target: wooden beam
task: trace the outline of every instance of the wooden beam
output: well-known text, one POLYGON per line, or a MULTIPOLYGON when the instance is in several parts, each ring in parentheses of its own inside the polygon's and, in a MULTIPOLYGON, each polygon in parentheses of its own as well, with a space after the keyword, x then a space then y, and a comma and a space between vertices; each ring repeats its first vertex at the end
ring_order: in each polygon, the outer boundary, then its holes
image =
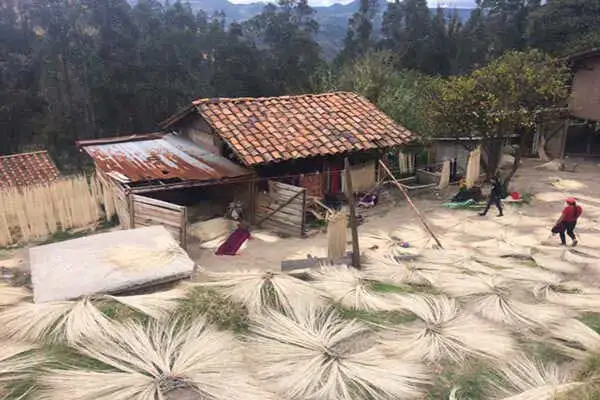
POLYGON ((390 177, 394 183, 400 190, 406 199, 427 231, 435 241, 439 248, 443 248, 441 243, 433 232, 428 225, 424 217, 423 217, 418 209, 411 199, 405 187, 398 182, 395 177, 384 163, 380 160, 379 162, 382 167, 387 173, 390 177))
POLYGON ((360 254, 358 236, 356 216, 351 175, 349 159, 346 157, 344 160, 345 173, 346 177, 346 193, 350 210, 350 225, 352 237, 352 264, 354 268, 359 269, 361 268, 360 263, 360 254))

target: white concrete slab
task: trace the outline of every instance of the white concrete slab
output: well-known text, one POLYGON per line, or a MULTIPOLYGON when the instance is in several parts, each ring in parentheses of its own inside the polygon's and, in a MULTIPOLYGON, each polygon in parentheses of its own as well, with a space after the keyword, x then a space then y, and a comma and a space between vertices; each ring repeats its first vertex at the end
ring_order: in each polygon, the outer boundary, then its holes
POLYGON ((30 248, 31 273, 35 303, 73 299, 97 293, 115 293, 128 289, 147 286, 158 283, 185 278, 193 273, 194 263, 187 254, 176 242, 170 233, 162 225, 136 229, 116 231, 30 248), (154 258, 152 262, 144 263, 128 268, 113 262, 115 250, 139 254, 141 261, 146 252, 150 253, 163 249, 170 249, 167 257, 154 258))

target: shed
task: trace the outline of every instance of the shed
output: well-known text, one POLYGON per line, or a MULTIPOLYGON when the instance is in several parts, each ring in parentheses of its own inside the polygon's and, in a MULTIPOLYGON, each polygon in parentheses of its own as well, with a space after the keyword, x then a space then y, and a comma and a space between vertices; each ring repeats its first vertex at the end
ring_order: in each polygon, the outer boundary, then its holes
POLYGON ((0 156, 0 190, 4 189, 13 188, 50 183, 57 179, 60 173, 47 151, 42 151, 5 155, 0 156))
MULTIPOLYGON (((161 127, 167 132, 176 132, 198 144, 255 171, 259 178, 259 208, 257 218, 266 210, 276 208, 273 203, 280 204, 284 201, 272 188, 282 188, 272 182, 284 183, 307 191, 308 196, 318 198, 342 195, 345 184, 344 170, 344 158, 348 157, 352 166, 353 186, 356 192, 366 191, 375 187, 377 174, 377 159, 386 159, 390 152, 395 155, 415 137, 412 133, 394 121, 366 99, 355 93, 343 92, 259 98, 208 98, 195 100, 190 105, 161 123, 161 127)), ((288 186, 281 193, 304 195, 288 186)), ((303 218, 299 224, 289 223, 290 229, 294 224, 296 229, 304 224, 303 218)), ((399 165, 392 165, 392 170, 399 170, 399 165)), ((299 206, 299 213, 303 215, 304 207, 299 206)), ((304 204, 298 196, 298 202, 304 204)))
POLYGON ((188 225, 218 216, 222 217, 229 203, 236 200, 246 204, 249 209, 253 209, 254 189, 253 172, 184 138, 174 134, 152 133, 77 142, 78 146, 93 159, 99 177, 105 181, 113 184, 117 193, 117 207, 121 224, 130 228, 160 224, 166 227, 185 247, 187 239, 188 225))

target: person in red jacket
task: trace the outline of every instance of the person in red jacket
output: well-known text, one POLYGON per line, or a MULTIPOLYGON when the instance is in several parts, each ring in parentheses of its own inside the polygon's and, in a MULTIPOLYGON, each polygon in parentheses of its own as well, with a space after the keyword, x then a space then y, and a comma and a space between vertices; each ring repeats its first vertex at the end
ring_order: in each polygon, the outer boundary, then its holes
POLYGON ((566 247, 566 237, 565 232, 572 240, 572 245, 575 246, 578 244, 574 231, 578 219, 582 213, 582 207, 577 204, 575 198, 569 198, 566 200, 567 206, 563 210, 552 231, 559 233, 562 245, 566 247))

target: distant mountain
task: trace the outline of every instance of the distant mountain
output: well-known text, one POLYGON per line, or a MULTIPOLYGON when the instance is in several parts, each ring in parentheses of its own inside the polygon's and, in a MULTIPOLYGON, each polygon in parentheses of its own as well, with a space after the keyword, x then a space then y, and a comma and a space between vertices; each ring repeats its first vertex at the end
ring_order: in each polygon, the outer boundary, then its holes
MULTIPOLYGON (((320 28, 317 38, 322 47, 326 58, 331 59, 341 50, 347 30, 348 19, 359 9, 360 0, 354 0, 347 4, 334 4, 330 6, 316 6, 312 8, 316 11, 315 19, 319 22, 320 28)), ((209 15, 219 12, 224 12, 227 22, 241 22, 247 20, 260 13, 267 2, 258 2, 247 4, 235 4, 225 0, 188 0, 193 10, 198 11, 202 10, 209 15)), ((467 0, 460 0, 455 7, 444 6, 450 12, 456 12, 462 21, 466 21, 469 17, 473 7, 469 7, 467 0)), ((387 4, 385 0, 380 0, 379 12, 374 22, 376 32, 378 32, 381 24, 383 14, 387 4)), ((129 0, 135 3, 137 0, 129 0)))

